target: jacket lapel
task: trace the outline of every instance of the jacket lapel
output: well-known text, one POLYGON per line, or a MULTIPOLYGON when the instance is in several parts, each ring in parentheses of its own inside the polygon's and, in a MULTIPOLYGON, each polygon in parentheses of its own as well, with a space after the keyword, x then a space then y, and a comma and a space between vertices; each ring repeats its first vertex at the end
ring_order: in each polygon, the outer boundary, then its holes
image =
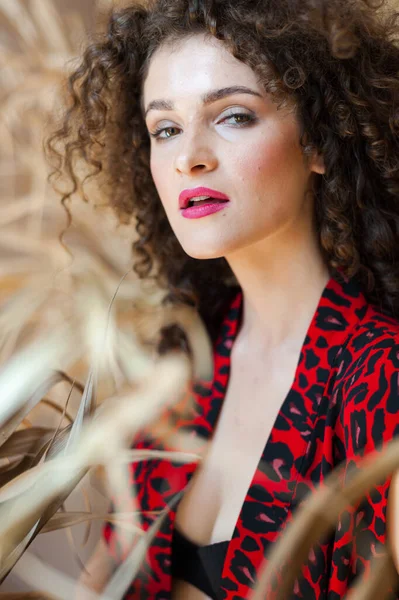
MULTIPOLYGON (((301 475, 313 453, 317 442, 317 432, 314 425, 324 397, 328 392, 328 385, 336 369, 337 359, 352 329, 364 315, 368 305, 355 282, 340 282, 332 277, 323 292, 303 344, 293 384, 283 403, 259 462, 240 512, 232 538, 229 544, 223 569, 221 587, 218 598, 222 600, 234 600, 247 597, 250 589, 254 586, 259 571, 272 544, 280 536, 291 517, 293 496, 301 482, 301 475)), ((317 466, 313 474, 316 479, 321 480, 317 466)))

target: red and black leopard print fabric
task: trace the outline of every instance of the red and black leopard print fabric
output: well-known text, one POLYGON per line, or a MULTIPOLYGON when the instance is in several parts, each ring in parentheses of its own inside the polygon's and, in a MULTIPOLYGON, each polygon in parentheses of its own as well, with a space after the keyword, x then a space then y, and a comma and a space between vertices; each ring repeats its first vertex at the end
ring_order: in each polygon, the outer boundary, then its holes
MULTIPOLYGON (((356 282, 331 278, 322 295, 303 344, 293 384, 283 403, 243 503, 223 566, 219 600, 239 600, 247 598, 268 551, 284 530, 298 504, 338 465, 344 465, 343 479, 364 454, 377 449, 399 432, 399 323, 384 316, 367 303, 356 282)), ((337 600, 343 598, 358 575, 369 570, 371 558, 379 554, 386 535, 386 510, 389 481, 385 481, 370 492, 360 504, 343 512, 332 535, 313 549, 292 592, 292 599, 337 600)), ((238 292, 227 312, 214 348, 214 380, 210 385, 194 385, 195 404, 191 418, 180 421, 177 426, 206 440, 211 438, 222 406, 230 371, 230 355, 242 312, 242 293, 238 292)), ((156 459, 131 465, 131 473, 142 515, 142 527, 146 531, 156 517, 148 513, 168 507, 185 488, 196 468, 196 463, 182 464, 156 459)), ((175 502, 148 551, 140 572, 125 595, 125 600, 171 600, 171 541, 177 505, 175 502)), ((122 554, 120 539, 116 541, 112 524, 107 523, 104 528, 104 536, 114 557, 118 560, 122 554)), ((134 445, 138 448, 162 448, 155 439, 144 438, 134 445)))

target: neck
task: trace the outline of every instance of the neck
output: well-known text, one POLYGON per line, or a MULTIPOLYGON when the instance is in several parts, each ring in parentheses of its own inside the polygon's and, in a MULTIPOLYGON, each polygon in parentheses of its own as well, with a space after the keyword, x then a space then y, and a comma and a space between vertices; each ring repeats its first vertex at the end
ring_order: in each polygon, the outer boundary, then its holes
POLYGON ((243 292, 243 311, 241 325, 237 335, 244 346, 260 349, 271 349, 296 339, 302 342, 318 304, 321 295, 330 277, 328 269, 322 257, 315 231, 310 225, 308 231, 296 227, 251 245, 226 257, 243 292))

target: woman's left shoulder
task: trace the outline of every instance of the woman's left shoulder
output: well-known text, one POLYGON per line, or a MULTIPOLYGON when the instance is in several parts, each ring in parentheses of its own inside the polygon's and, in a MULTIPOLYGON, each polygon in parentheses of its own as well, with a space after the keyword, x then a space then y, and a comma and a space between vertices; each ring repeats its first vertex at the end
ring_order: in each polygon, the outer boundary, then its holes
POLYGON ((399 426, 399 322, 379 311, 371 305, 341 350, 334 392, 341 396, 341 417, 347 428, 347 434, 358 448, 368 446, 372 449, 395 435, 399 426))
POLYGON ((382 445, 393 439, 399 432, 399 323, 370 306, 361 320, 338 352, 335 375, 329 395, 331 409, 335 415, 334 426, 334 434, 341 440, 344 455, 352 460, 357 456, 380 449, 382 445))
POLYGON ((369 305, 363 319, 359 322, 357 326, 351 333, 343 350, 341 357, 347 368, 354 367, 354 363, 359 367, 367 362, 371 370, 375 371, 375 368, 381 360, 391 362, 392 366, 399 369, 399 321, 389 316, 384 314, 372 305, 369 305))

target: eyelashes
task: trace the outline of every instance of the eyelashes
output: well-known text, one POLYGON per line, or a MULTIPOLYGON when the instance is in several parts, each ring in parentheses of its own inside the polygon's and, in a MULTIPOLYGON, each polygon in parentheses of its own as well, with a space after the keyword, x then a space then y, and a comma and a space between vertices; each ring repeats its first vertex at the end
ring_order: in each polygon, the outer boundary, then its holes
MULTIPOLYGON (((243 117, 249 120, 232 126, 234 127, 247 127, 254 124, 258 120, 255 116, 245 113, 239 112, 235 112, 223 118, 220 122, 231 119, 236 118, 234 119, 243 117)), ((153 133, 149 133, 151 137, 158 140, 163 140, 170 139, 177 136, 171 136, 161 137, 161 133, 173 130, 177 130, 180 128, 173 126, 162 128, 156 129, 153 133)))

